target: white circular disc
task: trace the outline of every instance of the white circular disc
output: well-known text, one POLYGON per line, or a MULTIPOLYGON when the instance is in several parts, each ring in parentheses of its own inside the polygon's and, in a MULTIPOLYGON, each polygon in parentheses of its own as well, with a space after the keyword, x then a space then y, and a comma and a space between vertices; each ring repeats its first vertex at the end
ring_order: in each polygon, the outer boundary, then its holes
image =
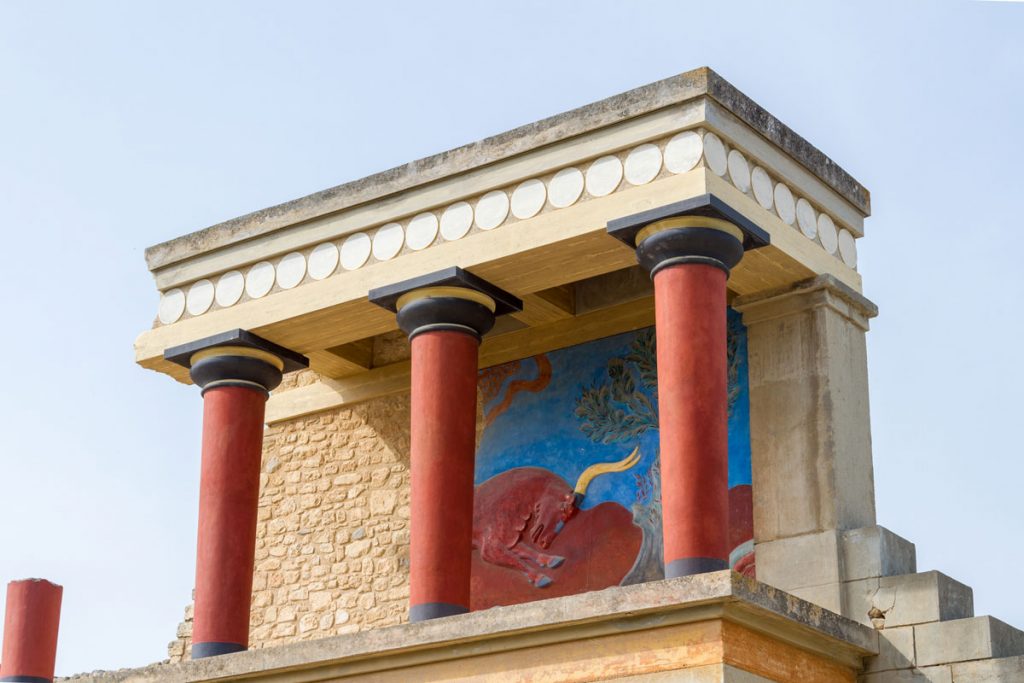
POLYGON ((416 250, 421 250, 431 245, 434 241, 438 233, 438 220, 435 214, 431 212, 427 212, 416 215, 407 226, 406 235, 406 242, 411 249, 416 250))
POLYGON ((736 188, 745 193, 749 191, 751 187, 751 178, 749 166, 747 161, 743 154, 734 148, 728 155, 727 162, 730 178, 736 188))
POLYGON ((651 182, 660 172, 662 165, 662 155, 660 149, 655 144, 643 144, 630 151, 625 160, 625 178, 631 185, 642 185, 651 182))
POLYGON ((348 271, 355 270, 364 265, 370 256, 372 243, 370 237, 365 233, 360 232, 350 235, 342 244, 340 250, 340 261, 343 268, 348 271))
POLYGON ((809 239, 814 239, 817 232, 817 223, 816 214, 814 208, 806 199, 801 197, 796 203, 796 214, 799 227, 802 233, 809 239))
POLYGON ((717 175, 724 176, 728 167, 726 151, 724 144, 714 133, 709 132, 704 135, 703 141, 704 143, 704 157, 709 168, 717 175))
POLYGON ((773 191, 771 178, 767 172, 759 166, 756 166, 751 173, 751 181, 754 197, 761 207, 767 210, 771 210, 773 206, 773 191))
POLYGON ((843 262, 851 268, 856 268, 857 264, 857 255, 855 239, 849 231, 845 229, 840 229, 838 237, 838 248, 843 262))
POLYGON ((188 292, 187 297, 187 309, 190 315, 197 316, 206 312, 211 306, 213 302, 215 294, 215 288, 212 282, 206 278, 193 283, 188 292))
POLYGON ((584 180, 582 172, 572 166, 561 170, 554 175, 548 185, 548 197, 552 205, 558 208, 563 208, 573 205, 581 196, 584 186, 584 180))
POLYGON ((530 179, 520 184, 514 191, 511 198, 511 212, 517 219, 528 219, 537 214, 544 206, 547 192, 543 182, 537 179, 530 179))
POLYGON ((339 262, 339 251, 335 244, 331 243, 322 243, 314 248, 309 255, 307 267, 310 277, 315 280, 322 280, 332 275, 335 271, 339 262))
POLYGON ((245 279, 242 273, 238 271, 231 271, 222 275, 217 282, 216 286, 215 299, 217 304, 222 307, 229 307, 238 302, 241 297, 245 287, 245 279))
POLYGON ((586 188, 591 195, 597 197, 605 196, 614 192, 621 182, 623 175, 623 167, 621 162, 616 156, 608 155, 595 160, 588 169, 586 175, 586 188))
POLYGON ((788 186, 781 182, 775 184, 774 193, 774 201, 777 213, 782 220, 787 224, 792 225, 796 218, 794 198, 788 186))
POLYGON ((508 196, 504 191, 496 190, 485 194, 477 203, 474 211, 476 226, 483 230, 491 230, 501 225, 508 216, 510 205, 508 196))
POLYGON ((836 225, 829 215, 825 213, 821 213, 818 217, 817 224, 817 229, 820 242, 824 249, 831 254, 835 254, 838 246, 838 237, 836 225))
POLYGON ((186 304, 186 297, 184 292, 180 289, 175 288, 164 293, 161 297, 158 309, 158 319, 163 324, 170 324, 175 322, 183 315, 186 304))
POLYGON ((458 240, 467 234, 473 224, 473 208, 466 202, 459 202, 448 207, 442 214, 440 221, 440 232, 443 238, 448 241, 458 240))
POLYGON ((394 258, 400 251, 404 242, 404 232, 402 226, 397 223, 389 223, 378 229, 373 238, 372 247, 373 256, 380 261, 385 261, 394 258))
POLYGON ((700 136, 691 130, 675 135, 666 145, 664 156, 665 167, 671 172, 675 174, 683 173, 692 170, 698 163, 703 153, 703 143, 700 136))
POLYGON ((275 279, 275 272, 274 267, 271 263, 264 261, 256 264, 251 267, 246 276, 246 283, 245 288, 246 292, 251 298, 256 299, 263 297, 270 291, 273 286, 275 279))
POLYGON ((277 283, 283 289, 290 289, 295 287, 302 281, 305 276, 306 270, 306 261, 304 255, 295 251, 284 256, 279 262, 277 268, 277 283))

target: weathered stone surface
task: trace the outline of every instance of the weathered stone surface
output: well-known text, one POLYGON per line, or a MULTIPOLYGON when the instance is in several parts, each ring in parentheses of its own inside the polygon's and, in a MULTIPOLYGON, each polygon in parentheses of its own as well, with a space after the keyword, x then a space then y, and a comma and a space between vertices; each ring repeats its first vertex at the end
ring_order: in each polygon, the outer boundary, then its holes
POLYGON ((279 205, 251 213, 149 248, 145 251, 149 269, 155 270, 198 254, 272 232, 283 227, 313 219, 499 161, 554 142, 602 128, 617 122, 702 97, 711 97, 814 174, 866 215, 870 213, 870 197, 868 191, 833 161, 710 69, 704 67, 675 76, 467 145, 279 205))
POLYGON ((1019 683, 1024 680, 1024 656, 1011 657, 952 664, 952 669, 955 683, 1019 683))
POLYGON ((866 674, 860 678, 860 683, 953 683, 950 666, 938 666, 919 669, 909 669, 866 674))
POLYGON ((865 659, 865 672, 878 672, 911 668, 915 663, 914 627, 907 626, 883 630, 879 632, 879 655, 865 659))
POLYGON ((787 591, 800 588, 833 584, 838 585, 842 580, 840 561, 840 533, 834 530, 802 535, 756 544, 757 572, 759 580, 787 591))
POLYGON ((915 639, 918 665, 923 666, 989 658, 998 658, 1024 655, 1024 632, 990 616, 984 616, 915 626, 915 639))
POLYGON ((845 584, 846 616, 866 624, 872 624, 872 619, 884 621, 879 625, 885 628, 973 617, 973 593, 971 588, 937 571, 922 573, 860 580, 845 584))
POLYGON ((916 573, 916 550, 915 545, 881 526, 873 526, 842 532, 843 581, 851 581, 868 578, 909 574, 916 573))

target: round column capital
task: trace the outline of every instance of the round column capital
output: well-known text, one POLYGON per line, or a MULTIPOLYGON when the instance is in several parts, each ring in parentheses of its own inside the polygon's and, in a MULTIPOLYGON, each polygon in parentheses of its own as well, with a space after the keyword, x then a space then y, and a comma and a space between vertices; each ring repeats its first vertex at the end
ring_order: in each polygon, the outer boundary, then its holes
POLYGON ((227 386, 246 387, 268 393, 279 385, 283 379, 284 364, 282 360, 273 354, 263 350, 237 346, 223 346, 204 349, 193 354, 190 359, 190 376, 195 383, 202 388, 203 393, 212 388, 227 386))
POLYGON ((462 332, 479 339, 492 329, 495 322, 496 303, 493 298, 477 290, 452 286, 439 286, 413 290, 402 295, 396 303, 398 325, 411 339, 423 332, 444 330, 462 332))
POLYGON ((727 274, 742 258, 744 251, 744 233, 738 226, 724 219, 706 216, 691 215, 672 217, 650 223, 637 232, 635 239, 637 257, 640 264, 653 277, 661 268, 683 264, 704 264, 719 268, 727 274))

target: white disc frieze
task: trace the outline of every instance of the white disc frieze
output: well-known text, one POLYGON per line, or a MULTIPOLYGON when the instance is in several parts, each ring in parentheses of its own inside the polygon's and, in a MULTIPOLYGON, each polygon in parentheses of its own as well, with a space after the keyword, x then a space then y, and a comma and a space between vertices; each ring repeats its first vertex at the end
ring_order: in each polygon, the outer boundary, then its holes
POLYGON ((498 190, 487 193, 478 201, 474 211, 476 225, 483 230, 491 230, 501 225, 507 217, 509 210, 509 198, 505 192, 498 190))
POLYGON ((801 197, 796 203, 796 213, 798 226, 803 234, 809 239, 814 239, 817 232, 817 220, 815 211, 813 207, 806 199, 801 197))
POLYGON ((842 259, 845 264, 852 268, 856 268, 857 264, 857 255, 855 239, 849 231, 845 229, 840 229, 838 237, 838 248, 842 259))
POLYGON ((821 213, 818 217, 817 224, 818 235, 822 246, 828 253, 835 254, 838 247, 838 237, 836 225, 829 215, 825 213, 821 213))
POLYGON ((175 288, 164 293, 161 297, 158 309, 158 319, 163 324, 171 324, 177 321, 183 315, 186 304, 186 297, 184 292, 180 289, 175 288))
POLYGON ((293 252, 284 256, 279 262, 277 268, 277 283, 283 289, 290 289, 295 287, 302 281, 305 276, 306 270, 306 259, 301 253, 293 252))
POLYGON ((246 283, 245 288, 246 292, 251 298, 256 299, 260 298, 268 294, 272 288, 275 280, 275 273, 274 266, 268 262, 264 261, 256 264, 250 268, 246 276, 246 283))
POLYGON ((325 279, 334 273, 339 262, 339 250, 334 244, 329 242, 320 244, 313 249, 308 258, 307 269, 311 278, 315 280, 321 280, 325 279))
POLYGON ((753 169, 751 176, 751 181, 754 197, 761 207, 767 210, 771 210, 774 203, 772 182, 768 173, 762 167, 758 166, 753 169))
POLYGON ((372 242, 370 237, 365 233, 355 233, 346 238, 340 249, 340 261, 343 268, 348 271, 355 270, 363 266, 369 258, 372 247, 372 242))
POLYGON ((215 294, 215 288, 212 282, 206 278, 193 283, 189 289, 187 296, 187 309, 190 315, 197 316, 206 312, 211 306, 213 302, 215 294))
POLYGON ((402 226, 397 223, 389 223, 378 229, 373 238, 372 251, 374 257, 381 261, 389 260, 395 257, 400 251, 404 242, 404 232, 402 226))
POLYGON ((704 143, 704 157, 709 168, 718 176, 724 176, 728 167, 726 151, 724 144, 718 136, 713 133, 709 132, 704 135, 703 141, 704 143))
POLYGON ((520 184, 514 191, 511 198, 511 212, 516 218, 521 220, 531 218, 541 211, 546 200, 547 192, 543 182, 537 179, 530 179, 520 184))
POLYGON ((216 286, 215 299, 217 304, 222 307, 230 307, 239 301, 244 291, 245 285, 245 279, 242 273, 238 271, 231 271, 222 275, 218 280, 216 286))
POLYGON ((796 218, 796 214, 794 198, 788 186, 781 182, 776 184, 774 191, 774 200, 777 214, 787 224, 792 225, 796 218))
POLYGON ((608 155, 595 160, 588 169, 586 175, 586 189, 593 196, 598 197, 605 196, 614 192, 621 182, 623 175, 623 167, 621 162, 616 156, 608 155))
POLYGON ((747 161, 743 154, 734 148, 729 152, 727 163, 730 177, 735 187, 746 194, 751 188, 751 178, 749 166, 747 161))
POLYGON ((695 168, 703 153, 703 143, 700 135, 692 131, 687 131, 676 135, 670 139, 666 146, 664 156, 664 162, 666 169, 675 174, 685 173, 695 168))
POLYGON ((410 222, 406 231, 406 242, 411 249, 416 250, 421 250, 431 245, 434 241, 438 233, 438 220, 435 214, 431 212, 426 212, 416 215, 410 222))
POLYGON ((662 153, 656 144, 643 144, 630 151, 626 158, 624 171, 626 179, 631 185, 641 185, 649 183, 656 178, 662 168, 662 153))
POLYGON ((440 220, 440 232, 443 238, 448 241, 452 241, 460 239, 466 235, 472 226, 473 220, 473 209, 467 202, 459 202, 448 207, 443 213, 440 220))
POLYGON ((578 168, 570 167, 561 170, 554 175, 548 185, 548 197, 552 205, 558 208, 563 208, 573 205, 581 196, 584 186, 584 178, 582 173, 578 168))

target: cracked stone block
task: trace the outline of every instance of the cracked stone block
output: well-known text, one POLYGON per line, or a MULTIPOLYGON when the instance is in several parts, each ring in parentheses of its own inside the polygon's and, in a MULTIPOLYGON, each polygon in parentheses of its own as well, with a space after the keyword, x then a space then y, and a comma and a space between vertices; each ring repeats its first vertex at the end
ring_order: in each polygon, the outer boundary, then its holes
POLYGON ((1024 656, 1018 656, 959 663, 951 665, 956 683, 1017 683, 1024 680, 1024 656))
POLYGON ((973 617, 973 592, 971 588, 937 571, 913 574, 865 579, 846 583, 844 587, 845 609, 844 616, 878 628, 886 628, 973 617))
POLYGON ((1024 655, 1024 632, 990 616, 969 618, 915 626, 915 640, 918 664, 922 665, 941 664, 973 660, 1024 655))
POLYGON ((791 593, 796 589, 841 583, 842 579, 840 568, 840 533, 834 530, 803 535, 756 544, 756 551, 758 580, 791 593))
POLYGON ((842 535, 842 556, 844 580, 849 581, 870 578, 910 574, 916 573, 916 549, 914 544, 878 525, 845 531, 842 535))
POLYGON ((937 666, 918 669, 909 669, 866 674, 859 678, 859 683, 953 683, 951 668, 947 666, 937 666))
POLYGON ((879 632, 879 655, 865 659, 865 672, 878 672, 912 668, 915 663, 914 632, 913 627, 907 626, 883 630, 879 632))

